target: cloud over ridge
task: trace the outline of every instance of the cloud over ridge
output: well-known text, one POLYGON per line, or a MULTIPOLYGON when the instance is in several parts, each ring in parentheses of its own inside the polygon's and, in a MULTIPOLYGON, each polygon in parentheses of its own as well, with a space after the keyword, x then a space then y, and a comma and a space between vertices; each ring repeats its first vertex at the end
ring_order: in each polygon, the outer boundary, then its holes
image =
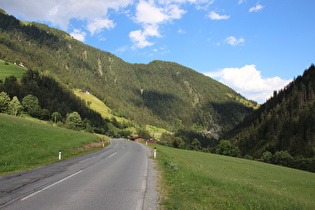
POLYGON ((290 82, 293 80, 285 80, 278 77, 267 78, 263 78, 260 71, 257 70, 255 65, 245 65, 244 67, 238 68, 225 68, 219 71, 215 72, 205 73, 205 75, 218 79, 222 83, 227 85, 243 95, 248 98, 262 103, 272 95, 274 90, 280 90, 290 82))

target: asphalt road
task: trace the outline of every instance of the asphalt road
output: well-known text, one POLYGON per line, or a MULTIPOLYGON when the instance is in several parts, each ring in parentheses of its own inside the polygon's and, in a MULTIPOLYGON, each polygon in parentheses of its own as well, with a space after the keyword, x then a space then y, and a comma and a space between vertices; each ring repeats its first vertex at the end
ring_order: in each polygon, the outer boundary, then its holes
POLYGON ((77 210, 84 209, 105 209, 112 210, 117 209, 122 210, 126 209, 130 210, 147 209, 155 209, 149 204, 144 204, 145 199, 148 198, 148 186, 147 188, 149 169, 149 150, 143 145, 138 143, 119 140, 112 140, 110 146, 102 150, 72 159, 62 161, 42 167, 14 174, 8 176, 0 177, 0 208, 7 209, 43 209, 47 210, 52 209, 73 209, 77 210))

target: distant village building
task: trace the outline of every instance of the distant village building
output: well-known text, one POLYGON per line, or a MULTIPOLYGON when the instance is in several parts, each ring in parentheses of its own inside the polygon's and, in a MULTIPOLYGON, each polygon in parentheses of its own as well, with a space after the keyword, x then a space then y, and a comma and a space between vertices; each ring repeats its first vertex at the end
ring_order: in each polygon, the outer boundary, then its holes
POLYGON ((25 64, 24 66, 23 62, 20 61, 18 65, 15 61, 14 64, 15 65, 22 67, 25 67, 25 64))
POLYGON ((137 142, 146 142, 147 141, 149 143, 155 143, 159 140, 155 139, 146 140, 145 138, 138 136, 132 136, 134 137, 130 137, 130 140, 137 142))
POLYGON ((159 141, 156 139, 152 139, 148 140, 148 143, 157 143, 159 141))
POLYGON ((145 138, 137 136, 132 136, 134 137, 130 137, 130 140, 138 142, 144 142, 147 140, 145 138))
POLYGON ((83 93, 90 94, 90 92, 86 90, 80 90, 79 92, 83 93))

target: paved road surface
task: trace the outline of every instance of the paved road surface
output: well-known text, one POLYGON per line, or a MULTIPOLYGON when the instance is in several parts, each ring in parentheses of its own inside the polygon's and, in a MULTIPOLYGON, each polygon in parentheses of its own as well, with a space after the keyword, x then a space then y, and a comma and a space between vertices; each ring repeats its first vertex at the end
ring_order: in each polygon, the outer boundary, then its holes
POLYGON ((63 161, 39 168, 7 176, 0 177, 0 208, 9 209, 43 209, 47 210, 52 209, 73 209, 77 210, 96 209, 121 210, 128 209, 135 210, 147 208, 143 206, 147 190, 148 168, 148 156, 150 156, 146 147, 139 143, 116 140, 112 140, 110 146, 102 150, 79 157, 63 161))

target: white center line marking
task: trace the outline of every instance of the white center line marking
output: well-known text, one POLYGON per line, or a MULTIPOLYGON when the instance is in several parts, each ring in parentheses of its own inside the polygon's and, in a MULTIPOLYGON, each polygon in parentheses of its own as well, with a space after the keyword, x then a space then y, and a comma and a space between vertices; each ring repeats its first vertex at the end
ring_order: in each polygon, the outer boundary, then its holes
POLYGON ((29 195, 21 199, 21 201, 23 201, 37 194, 50 188, 70 178, 82 172, 84 170, 81 170, 77 172, 64 178, 64 179, 59 180, 59 181, 52 184, 44 188, 29 195))
POLYGON ((108 158, 110 158, 117 154, 117 152, 114 153, 108 156, 108 158))

